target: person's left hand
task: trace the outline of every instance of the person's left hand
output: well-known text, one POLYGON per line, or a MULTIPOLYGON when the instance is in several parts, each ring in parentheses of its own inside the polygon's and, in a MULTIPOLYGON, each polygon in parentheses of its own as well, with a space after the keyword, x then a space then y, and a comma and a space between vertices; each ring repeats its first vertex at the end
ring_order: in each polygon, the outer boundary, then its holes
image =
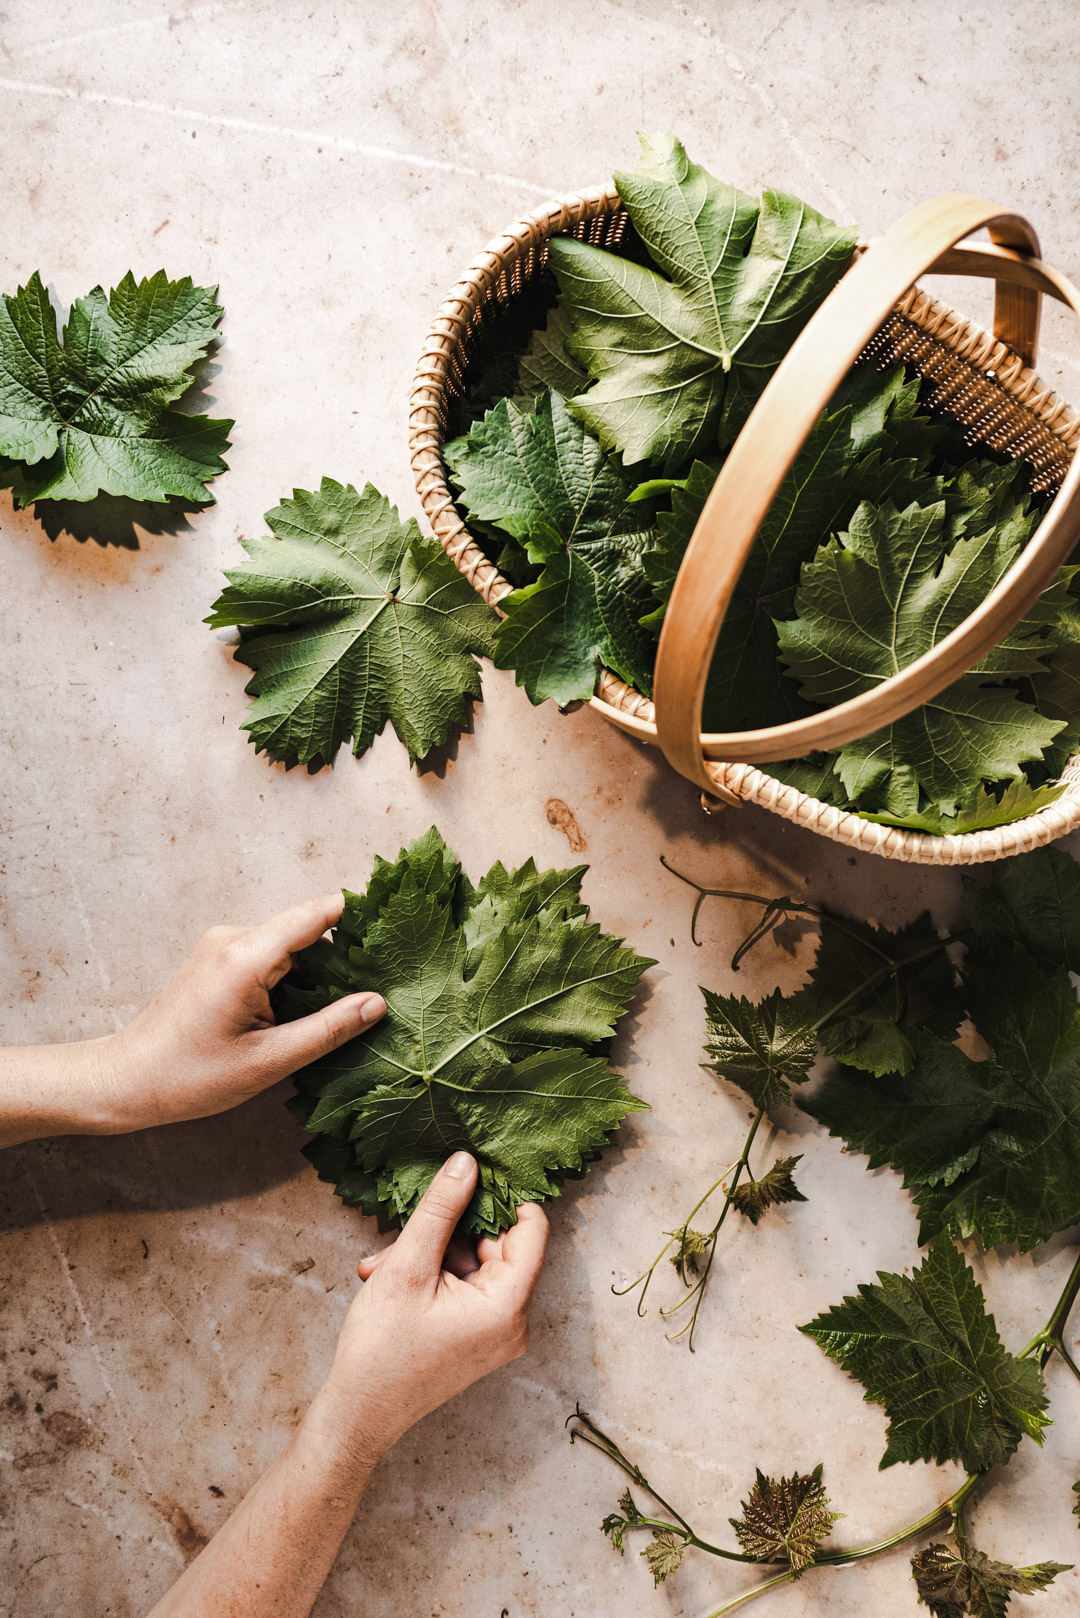
POLYGON ((99 1043, 96 1064, 98 1133, 117 1133, 219 1113, 239 1104, 365 1031, 385 1013, 385 1001, 374 992, 350 995, 309 1016, 278 1026, 271 1009, 270 992, 291 968, 294 954, 313 943, 341 917, 344 896, 338 892, 298 905, 255 927, 217 926, 207 932, 177 974, 125 1030, 99 1043))

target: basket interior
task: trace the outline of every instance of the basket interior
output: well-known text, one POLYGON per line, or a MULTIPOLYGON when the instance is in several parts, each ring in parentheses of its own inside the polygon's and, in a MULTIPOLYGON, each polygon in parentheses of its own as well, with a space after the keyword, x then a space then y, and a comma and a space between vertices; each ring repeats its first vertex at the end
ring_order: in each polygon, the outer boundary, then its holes
MULTIPOLYGON (((1077 422, 1068 411, 1065 432, 1061 420, 1048 421, 1047 402, 1059 403, 1039 379, 1022 400, 1002 380, 1007 367, 1010 377, 1023 367, 1019 356, 941 303, 913 288, 896 306, 856 362, 884 367, 902 360, 930 384, 923 397, 928 408, 949 413, 966 429, 966 440, 1012 458, 1026 457, 1031 467, 1032 488, 1035 493, 1057 492, 1072 459, 1077 422)), ((520 243, 520 253, 504 253, 499 274, 486 285, 447 356, 445 385, 439 407, 443 440, 460 430, 454 410, 476 378, 478 352, 498 315, 507 311, 548 262, 547 238, 520 243)), ((631 257, 639 256, 639 240, 624 208, 613 205, 563 232, 577 239, 631 257)))

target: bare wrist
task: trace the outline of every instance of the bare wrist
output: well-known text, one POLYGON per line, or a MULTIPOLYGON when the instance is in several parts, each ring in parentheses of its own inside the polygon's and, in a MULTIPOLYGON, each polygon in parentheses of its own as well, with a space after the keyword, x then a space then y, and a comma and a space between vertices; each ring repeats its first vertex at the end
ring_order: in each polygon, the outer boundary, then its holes
POLYGON ((0 1051, 0 1144, 7 1145, 55 1135, 116 1133, 128 1126, 121 1120, 115 1071, 116 1060, 115 1035, 62 1045, 10 1048, 0 1051))

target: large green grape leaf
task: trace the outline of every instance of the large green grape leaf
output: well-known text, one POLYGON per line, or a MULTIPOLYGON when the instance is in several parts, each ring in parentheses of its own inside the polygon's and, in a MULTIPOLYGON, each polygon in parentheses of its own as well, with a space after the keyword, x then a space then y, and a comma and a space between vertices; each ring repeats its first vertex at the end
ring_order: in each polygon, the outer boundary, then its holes
POLYGON ((956 1046, 924 1030, 907 1032, 916 1059, 907 1074, 859 1075, 841 1070, 804 1109, 857 1150, 867 1154, 871 1168, 887 1163, 903 1174, 920 1210, 922 1240, 946 1229, 964 1238, 979 1235, 986 1246, 1014 1240, 1025 1251, 1080 1220, 1080 1008, 1066 969, 1047 969, 1019 944, 1005 942, 973 951, 966 975, 967 1000, 973 1022, 991 1049, 989 1059, 975 1062, 956 1046))
POLYGON ((205 621, 213 626, 243 625, 242 642, 234 656, 256 672, 246 688, 256 699, 244 724, 257 748, 277 759, 332 759, 340 744, 351 740, 356 755, 366 750, 389 718, 413 761, 445 741, 452 726, 466 720, 466 696, 480 696, 479 654, 491 655, 496 618, 434 540, 422 536, 415 521, 401 523, 395 509, 369 484, 360 492, 326 478, 317 493, 298 490, 265 517, 276 538, 243 542, 251 560, 225 573, 229 583, 205 621))
POLYGON ((73 304, 62 336, 58 337, 55 310, 37 271, 16 294, 0 297, 0 479, 22 506, 39 499, 90 500, 100 492, 147 501, 164 501, 173 494, 201 504, 213 500, 206 483, 226 468, 222 458, 233 422, 182 413, 170 407, 192 386, 191 368, 213 343, 222 313, 214 288, 195 287, 189 277, 172 283, 162 271, 137 283, 130 271, 107 297, 100 286, 73 304))
POLYGON ((1054 964, 1080 974, 1080 866, 1072 856, 1057 848, 1048 847, 1012 859, 994 868, 989 886, 968 877, 963 878, 963 899, 965 910, 978 934, 1017 940, 1033 953, 1054 964))
POLYGON ((671 473, 717 440, 731 443, 767 381, 803 325, 847 267, 857 238, 786 193, 766 191, 760 201, 714 179, 690 160, 672 135, 641 135, 642 156, 637 172, 614 175, 621 199, 656 269, 564 236, 552 239, 549 256, 574 333, 570 348, 596 382, 574 399, 573 408, 607 449, 622 451, 626 465, 649 460, 671 473))
POLYGON ((643 1108, 600 1054, 650 962, 589 922, 578 893, 582 870, 538 873, 532 863, 513 873, 498 865, 473 890, 434 829, 391 864, 380 862, 366 896, 350 895, 333 938, 304 952, 281 1000, 286 1013, 301 1013, 357 990, 376 989, 387 999, 387 1016, 371 1032, 297 1074, 297 1113, 311 1130, 334 1138, 310 1152, 321 1172, 335 1175, 340 1192, 373 1211, 408 1216, 443 1160, 456 1148, 477 1156, 481 1177, 465 1223, 471 1231, 493 1234, 513 1223, 517 1203, 554 1196, 565 1178, 582 1173, 628 1113, 643 1108))
MULTIPOLYGON (((881 373, 865 365, 852 374, 832 407, 819 418, 783 483, 757 535, 733 595, 715 651, 706 690, 703 716, 705 730, 749 728, 779 723, 811 711, 785 673, 779 657, 776 620, 793 617, 800 567, 831 535, 846 526, 863 500, 881 501, 893 495, 930 501, 940 496, 943 481, 927 472, 926 464, 938 427, 933 418, 915 414, 917 383, 907 383, 899 365, 881 373)), ((645 555, 645 568, 656 593, 665 604, 716 474, 711 464, 695 462, 683 484, 672 491, 670 511, 658 514, 656 543, 645 555)), ((663 604, 646 622, 657 629, 667 608, 663 604)))
POLYGON ((648 542, 647 511, 626 501, 634 481, 584 430, 558 395, 546 390, 528 411, 505 399, 446 453, 462 505, 472 517, 496 526, 525 546, 530 561, 544 566, 538 580, 514 592, 500 604, 506 616, 495 635, 495 665, 514 669, 534 704, 550 698, 561 704, 591 696, 602 663, 646 693, 650 691, 654 641, 639 621, 653 600, 642 566, 642 552, 648 542))
MULTIPOLYGON (((921 656, 960 624, 988 594, 1016 558, 1036 519, 1019 501, 1005 514, 988 502, 971 507, 980 487, 973 481, 965 499, 967 533, 957 540, 944 500, 899 511, 892 503, 859 506, 847 533, 820 548, 814 560, 804 564, 796 602, 798 618, 778 624, 781 651, 805 698, 829 706, 871 689, 921 656)), ((1025 762, 1040 758, 1063 724, 1043 717, 1013 689, 982 683, 986 677, 1030 672, 1043 666, 1047 628, 1045 612, 1038 612, 1017 626, 988 660, 908 716, 841 749, 836 768, 851 798, 890 815, 913 815, 922 808, 921 793, 944 814, 954 814, 975 780, 1017 780, 1025 762)))
POLYGON ((866 1388, 866 1400, 883 1406, 890 1420, 882 1469, 901 1461, 959 1461, 971 1472, 1008 1461, 1025 1433, 1041 1443, 1041 1431, 1048 1424, 1042 1374, 1035 1360, 1015 1357, 1003 1347, 993 1317, 985 1311, 982 1290, 953 1243, 943 1237, 910 1277, 879 1271, 877 1284, 860 1284, 857 1293, 800 1328, 866 1388))

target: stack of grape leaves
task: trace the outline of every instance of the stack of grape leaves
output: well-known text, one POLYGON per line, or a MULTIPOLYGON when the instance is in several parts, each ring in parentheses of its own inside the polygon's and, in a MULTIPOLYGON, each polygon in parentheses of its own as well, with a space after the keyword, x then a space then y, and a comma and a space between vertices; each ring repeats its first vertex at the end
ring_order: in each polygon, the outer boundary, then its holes
MULTIPOLYGON (((638 171, 615 176, 632 227, 619 254, 567 238, 552 239, 549 266, 478 342, 458 435, 443 449, 463 516, 516 591, 500 604, 505 616, 495 635, 495 664, 513 670, 533 702, 587 699, 603 665, 650 696, 657 639, 678 568, 719 466, 789 344, 849 265, 856 237, 784 193, 766 191, 760 202, 710 177, 672 136, 645 136, 638 171)), ((873 688, 937 644, 972 612, 1009 569, 1034 531, 1044 502, 1031 494, 1025 465, 967 445, 957 423, 924 407, 918 378, 864 364, 851 374, 813 428, 763 526, 731 603, 710 670, 703 719, 706 731, 758 728, 797 719, 873 688)), ((818 798, 886 823, 937 833, 970 831, 1016 820, 1054 800, 1063 764, 1080 740, 1080 615, 1068 566, 1022 622, 976 667, 915 713, 843 749, 769 767, 771 773, 818 798)))

